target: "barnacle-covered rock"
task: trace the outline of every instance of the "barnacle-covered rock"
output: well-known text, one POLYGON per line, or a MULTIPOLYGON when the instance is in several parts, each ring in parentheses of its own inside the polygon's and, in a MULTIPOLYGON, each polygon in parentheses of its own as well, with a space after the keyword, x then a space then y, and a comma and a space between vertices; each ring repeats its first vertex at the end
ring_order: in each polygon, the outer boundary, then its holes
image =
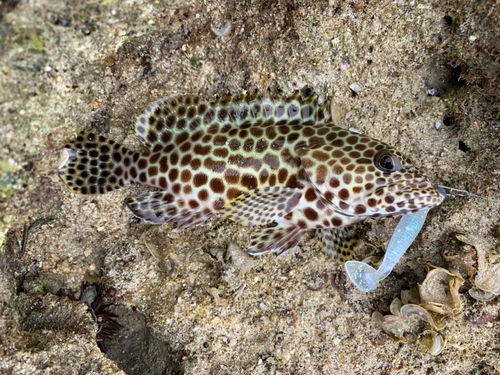
POLYGON ((393 338, 396 343, 401 341, 406 342, 408 341, 404 335, 405 333, 414 329, 414 325, 419 323, 417 321, 409 322, 408 320, 396 315, 382 315, 380 312, 376 311, 372 313, 372 320, 382 328, 382 330, 389 334, 393 338))
POLYGON ((419 287, 420 305, 427 310, 436 313, 444 315, 448 315, 456 320, 462 315, 462 305, 458 291, 464 280, 459 274, 441 268, 427 265, 428 273, 423 283, 419 287))
POLYGON ((383 316, 380 312, 373 312, 372 318, 385 332, 389 334, 397 341, 409 341, 404 337, 407 332, 417 333, 422 332, 418 343, 428 348, 431 355, 438 355, 445 348, 446 340, 437 332, 446 326, 446 317, 456 319, 461 315, 462 305, 458 291, 464 280, 456 273, 437 267, 429 265, 427 275, 423 283, 417 288, 401 291, 401 299, 395 297, 390 306, 390 315, 383 316), (426 322, 432 329, 423 331, 422 322, 426 322))
POLYGON ((418 343, 422 346, 427 348, 430 354, 435 356, 441 353, 445 347, 446 343, 446 339, 442 335, 435 331, 429 330, 425 330, 420 336, 418 343))
POLYGON ((396 339, 402 339, 405 332, 413 332, 418 330, 419 319, 426 322, 435 329, 439 330, 446 326, 441 322, 435 320, 429 311, 420 306, 412 304, 403 305, 403 303, 398 297, 392 301, 390 308, 391 314, 384 316, 379 312, 375 312, 372 314, 372 318, 384 331, 392 336, 396 339))
POLYGON ((500 254, 494 250, 493 244, 489 241, 481 236, 475 235, 457 235, 458 239, 463 242, 474 247, 477 252, 477 273, 473 282, 475 287, 469 290, 469 294, 475 299, 483 301, 487 301, 500 294, 500 254))
POLYGON ((479 301, 487 302, 496 297, 494 293, 480 289, 476 287, 472 287, 469 291, 470 296, 479 301))
POLYGON ((429 324, 435 329, 439 330, 445 327, 445 325, 442 321, 434 319, 430 312, 421 306, 410 304, 401 307, 400 313, 402 317, 409 318, 416 317, 427 322, 429 324))

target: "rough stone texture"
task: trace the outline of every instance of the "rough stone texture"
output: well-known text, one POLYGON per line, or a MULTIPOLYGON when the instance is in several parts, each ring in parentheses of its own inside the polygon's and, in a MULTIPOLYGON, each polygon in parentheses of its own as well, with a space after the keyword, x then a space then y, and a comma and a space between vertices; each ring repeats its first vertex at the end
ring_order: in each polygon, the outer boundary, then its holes
MULTIPOLYGON (((155 338, 159 336, 185 373, 244 374, 294 373, 385 374, 491 374, 499 370, 500 311, 498 298, 486 303, 475 302, 466 292, 473 278, 465 272, 461 293, 465 316, 442 331, 449 344, 439 357, 432 357, 414 342, 394 344, 369 317, 374 310, 387 314, 391 300, 424 280, 426 262, 449 269, 460 269, 460 265, 446 259, 443 254, 462 251, 454 237, 455 232, 491 237, 500 220, 499 203, 471 197, 450 199, 431 211, 421 235, 383 285, 368 295, 354 290, 342 269, 319 253, 310 237, 284 257, 260 256, 257 265, 235 267, 225 252, 230 244, 244 249, 256 228, 245 228, 215 217, 203 225, 176 233, 168 225, 157 230, 179 263, 176 278, 172 279, 171 264, 152 255, 139 239, 150 226, 133 218, 120 202, 147 189, 136 186, 102 196, 86 197, 70 195, 56 175, 59 151, 76 130, 87 128, 138 149, 131 118, 141 112, 147 103, 168 94, 190 92, 211 95, 269 89, 290 92, 295 88, 331 96, 348 114, 341 124, 396 146, 411 157, 436 183, 470 191, 491 199, 500 199, 500 78, 500 8, 496 1, 278 1, 85 1, 5 1, 0 8, 0 240, 3 244, 0 277, 0 373, 115 373, 119 367, 101 355, 94 341, 96 327, 83 306, 50 294, 60 285, 76 294, 83 279, 116 287, 116 303, 140 311, 155 338), (57 218, 30 231, 24 257, 18 252, 25 222, 41 218, 57 218), (210 28, 231 21, 230 35, 218 38, 210 28), (314 291, 324 280, 324 270, 330 286, 314 291), (354 82, 361 86, 355 96, 349 88, 354 82), (430 88, 440 96, 427 95, 430 88), (46 272, 56 276, 39 278, 46 272)), ((366 238, 376 247, 365 249, 363 255, 382 254, 397 221, 387 220, 375 223, 366 238)))

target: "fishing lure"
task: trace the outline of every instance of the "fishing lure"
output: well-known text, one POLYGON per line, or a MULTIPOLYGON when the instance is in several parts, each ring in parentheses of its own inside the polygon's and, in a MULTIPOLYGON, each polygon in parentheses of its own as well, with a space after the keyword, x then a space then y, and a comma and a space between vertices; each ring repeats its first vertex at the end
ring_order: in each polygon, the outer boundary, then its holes
POLYGON ((151 185, 159 190, 126 199, 125 203, 136 216, 154 224, 176 223, 178 230, 202 223, 213 215, 218 214, 246 225, 269 225, 252 237, 248 252, 254 255, 272 251, 279 255, 296 245, 307 229, 315 229, 317 241, 326 254, 342 262, 352 259, 358 242, 355 225, 367 218, 391 217, 416 212, 440 204, 444 198, 422 173, 400 152, 385 143, 333 125, 329 101, 321 103, 316 95, 304 100, 296 93, 289 97, 247 95, 237 98, 228 95, 208 102, 196 95, 173 95, 154 101, 136 120, 136 135, 144 145, 145 151, 134 152, 104 137, 87 132, 80 132, 65 148, 65 157, 60 166, 60 176, 72 192, 83 194, 102 194, 133 183, 151 185))
POLYGON ((378 270, 363 262, 357 261, 347 261, 345 267, 347 274, 355 286, 362 291, 367 292, 376 288, 379 282, 386 278, 403 255, 412 243, 420 231, 427 215, 429 209, 426 208, 414 213, 409 213, 403 216, 397 226, 390 241, 383 260, 378 270))

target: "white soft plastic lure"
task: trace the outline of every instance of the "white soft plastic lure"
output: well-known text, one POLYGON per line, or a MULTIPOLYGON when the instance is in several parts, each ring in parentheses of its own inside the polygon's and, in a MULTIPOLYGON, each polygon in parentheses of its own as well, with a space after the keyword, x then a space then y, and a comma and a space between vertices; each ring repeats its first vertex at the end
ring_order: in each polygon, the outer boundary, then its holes
POLYGON ((345 265, 347 273, 352 281, 359 290, 366 292, 371 291, 377 287, 379 282, 387 277, 400 259, 412 243, 420 231, 426 218, 429 209, 425 208, 415 213, 410 213, 403 216, 397 226, 390 241, 382 263, 378 270, 363 262, 357 261, 348 261, 345 265))

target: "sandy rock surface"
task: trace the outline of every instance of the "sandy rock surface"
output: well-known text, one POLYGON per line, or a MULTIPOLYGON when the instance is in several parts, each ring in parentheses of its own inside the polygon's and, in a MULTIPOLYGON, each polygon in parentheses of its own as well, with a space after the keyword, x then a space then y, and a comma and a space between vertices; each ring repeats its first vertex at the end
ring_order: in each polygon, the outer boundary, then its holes
MULTIPOLYGON (((499 239, 493 235, 500 222, 500 8, 494 0, 462 1, 236 1, 232 2, 189 0, 161 1, 78 1, 8 0, 0 6, 0 374, 52 373, 57 374, 177 374, 492 374, 500 372, 500 308, 497 297, 487 302, 476 301, 467 293, 475 279, 478 258, 473 247, 458 241, 456 233, 488 237, 498 253, 499 239), (214 217, 201 226, 173 233, 173 226, 156 227, 133 218, 122 200, 149 191, 145 186, 133 186, 101 196, 75 196, 67 190, 56 174, 60 151, 77 130, 89 129, 138 150, 142 147, 134 135, 133 120, 152 100, 176 93, 197 93, 206 97, 268 90, 289 93, 296 90, 332 98, 346 113, 340 125, 384 141, 400 149, 436 183, 473 192, 485 198, 451 197, 430 212, 423 231, 392 273, 374 292, 360 293, 347 278, 343 268, 320 253, 311 234, 280 259, 271 254, 250 258, 244 251, 256 229, 214 217), (464 313, 439 332, 448 342, 439 356, 432 356, 417 340, 426 327, 422 321, 406 334, 407 342, 396 342, 370 318, 375 310, 388 315, 392 300, 425 280, 427 263, 458 272, 465 281, 459 291, 464 313), (112 319, 122 328, 102 340, 107 328, 102 319, 112 319), (89 312, 81 296, 101 305, 89 312), (105 347, 105 354, 97 347, 96 333, 105 347), (22 254, 23 235, 30 227, 22 254)), ((368 229, 360 256, 382 255, 398 221, 389 219, 366 224, 368 229)))

